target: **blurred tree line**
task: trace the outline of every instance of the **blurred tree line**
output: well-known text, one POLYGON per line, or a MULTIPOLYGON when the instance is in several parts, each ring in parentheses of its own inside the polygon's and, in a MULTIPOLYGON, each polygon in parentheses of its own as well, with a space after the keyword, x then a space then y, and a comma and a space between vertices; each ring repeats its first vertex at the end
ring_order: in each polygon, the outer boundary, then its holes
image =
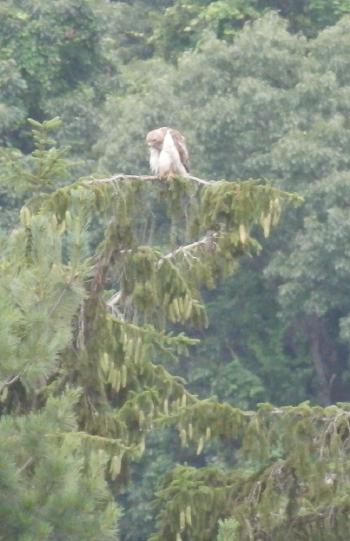
MULTIPOLYGON (((41 121, 58 116, 64 121, 57 128, 57 140, 71 159, 71 174, 77 176, 123 173, 141 174, 148 172, 148 159, 144 141, 146 131, 160 125, 173 125, 185 133, 191 156, 192 171, 196 175, 214 179, 268 179, 275 187, 301 194, 305 202, 300 208, 287 211, 282 224, 265 243, 259 256, 243 258, 238 271, 215 290, 206 289, 202 292, 209 306, 209 327, 195 333, 202 340, 189 357, 180 360, 171 368, 190 383, 190 389, 201 397, 212 395, 242 409, 255 408, 258 402, 270 402, 278 406, 307 401, 324 406, 349 400, 350 301, 347 295, 350 281, 350 256, 347 230, 350 226, 348 177, 350 149, 349 109, 350 7, 349 0, 248 1, 234 0, 155 0, 119 2, 96 0, 58 0, 50 3, 37 0, 6 0, 0 4, 0 199, 2 232, 6 235, 16 222, 18 209, 37 188, 28 182, 20 183, 18 170, 37 175, 38 158, 30 154, 34 148, 27 117, 41 121)), ((122 538, 128 541, 143 541, 153 525, 153 511, 149 503, 160 475, 173 462, 190 459, 168 433, 161 442, 154 441, 140 466, 129 473, 135 480, 120 498, 128 508, 120 524, 126 524, 122 538)), ((55 172, 56 154, 48 161, 55 185, 66 185, 72 177, 65 171, 55 172)), ((216 456, 216 448, 208 451, 208 459, 216 456)), ((158 208, 160 224, 167 219, 158 208)), ((41 182, 40 188, 47 192, 51 187, 41 182)))

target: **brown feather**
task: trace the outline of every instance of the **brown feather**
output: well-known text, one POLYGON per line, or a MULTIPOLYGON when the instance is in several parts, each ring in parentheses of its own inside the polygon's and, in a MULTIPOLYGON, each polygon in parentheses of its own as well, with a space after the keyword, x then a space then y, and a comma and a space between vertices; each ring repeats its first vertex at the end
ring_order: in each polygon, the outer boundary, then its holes
MULTIPOLYGON (((151 170, 158 174, 159 168, 159 163, 158 158, 160 157, 163 147, 165 138, 168 132, 171 137, 178 154, 179 159, 184 169, 188 174, 189 170, 189 156, 184 137, 178 130, 166 127, 160 127, 152 130, 146 135, 146 140, 150 148, 151 155, 150 162, 151 170)), ((179 172, 175 168, 173 173, 179 172)))
POLYGON ((170 128, 170 132, 173 138, 176 147, 179 153, 181 161, 187 172, 189 172, 189 156, 187 148, 185 142, 185 138, 178 130, 170 128))

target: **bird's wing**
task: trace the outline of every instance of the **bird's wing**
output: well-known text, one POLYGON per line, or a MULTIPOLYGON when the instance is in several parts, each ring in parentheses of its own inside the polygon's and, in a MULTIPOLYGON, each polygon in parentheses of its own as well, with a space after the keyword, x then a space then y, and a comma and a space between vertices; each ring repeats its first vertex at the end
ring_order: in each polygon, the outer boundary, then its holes
POLYGON ((189 172, 189 156, 187 148, 185 143, 185 139, 183 135, 178 131, 174 129, 170 129, 170 132, 180 157, 180 159, 183 165, 187 172, 189 172))

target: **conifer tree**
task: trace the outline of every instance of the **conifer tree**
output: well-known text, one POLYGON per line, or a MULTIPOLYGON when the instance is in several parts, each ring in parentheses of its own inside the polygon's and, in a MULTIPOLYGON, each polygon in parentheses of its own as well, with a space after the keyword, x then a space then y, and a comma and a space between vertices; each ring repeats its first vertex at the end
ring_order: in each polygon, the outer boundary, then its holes
POLYGON ((308 406, 277 408, 264 403, 256 412, 245 411, 211 400, 201 400, 189 393, 182 379, 171 374, 166 362, 186 353, 197 342, 182 328, 206 326, 206 314, 200 293, 203 287, 211 288, 235 270, 240 256, 260 250, 259 235, 267 236, 278 221, 284 203, 297 203, 299 198, 253 179, 242 182, 210 181, 192 177, 165 182, 149 176, 118 175, 100 179, 91 178, 68 183, 62 155, 48 139, 48 131, 56 125, 56 120, 41 124, 32 122, 37 148, 21 177, 34 194, 21 211, 21 225, 3 242, 1 288, 3 325, 1 331, 1 422, 5 436, 0 446, 0 456, 5 465, 0 480, 4 490, 3 538, 25 539, 114 539, 117 513, 103 474, 117 485, 124 479, 128 462, 143 455, 147 433, 158 425, 175 426, 182 444, 199 456, 213 440, 236 443, 235 467, 228 470, 218 464, 196 469, 182 464, 167 475, 157 496, 158 527, 151 540, 202 541, 215 539, 220 519, 220 538, 257 539, 290 539, 346 539, 349 500, 347 490, 348 471, 349 409, 346 405, 324 408, 308 406), (51 179, 62 179, 62 186, 53 191, 51 179))
MULTIPOLYGON (((62 368, 61 357, 66 349, 71 348, 73 333, 72 322, 85 296, 84 285, 85 268, 78 264, 78 254, 82 229, 77 225, 63 243, 63 230, 53 214, 31 213, 27 207, 23 207, 20 214, 21 224, 8 238, 2 238, 0 293, 1 326, 0 337, 0 536, 0 540, 23 541, 61 539, 80 541, 95 539, 106 541, 116 540, 118 509, 109 491, 105 476, 109 455, 101 449, 87 452, 80 437, 77 410, 84 389, 66 384, 64 389, 56 390, 55 386, 62 368)), ((34 134, 37 148, 30 159, 22 163, 20 159, 8 163, 8 178, 35 192, 38 201, 53 180, 65 173, 65 164, 61 151, 52 147, 49 132, 59 123, 57 119, 40 125, 35 123, 34 134)))

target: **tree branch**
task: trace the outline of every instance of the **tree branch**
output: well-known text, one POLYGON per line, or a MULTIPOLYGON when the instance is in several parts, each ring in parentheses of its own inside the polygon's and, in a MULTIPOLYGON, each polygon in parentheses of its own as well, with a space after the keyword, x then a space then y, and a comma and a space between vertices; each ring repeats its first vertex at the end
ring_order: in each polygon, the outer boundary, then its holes
MULTIPOLYGON (((146 175, 127 175, 119 174, 113 176, 104 178, 87 180, 83 182, 89 185, 98 184, 112 184, 116 182, 140 180, 141 181, 152 182, 156 181, 161 182, 167 182, 169 181, 163 180, 156 176, 146 175)), ((215 183, 215 180, 207 180, 198 178, 194 176, 189 175, 185 177, 178 177, 181 178, 188 179, 193 181, 201 185, 210 185, 215 183)))
MULTIPOLYGON (((203 238, 187 245, 181 246, 170 252, 164 255, 159 259, 157 264, 158 268, 159 268, 163 260, 174 258, 181 253, 184 257, 191 255, 192 259, 196 259, 195 255, 190 253, 194 251, 199 248, 205 248, 208 250, 214 250, 216 246, 216 242, 219 238, 219 233, 209 232, 203 238)), ((110 298, 106 303, 109 308, 113 311, 117 311, 116 306, 122 299, 123 297, 122 291, 119 290, 114 294, 110 298)), ((128 253, 132 253, 134 250, 121 250, 120 253, 123 254, 128 253)), ((118 311, 118 316, 122 317, 121 315, 118 311)))
POLYGON ((33 457, 29 457, 27 461, 19 468, 17 473, 19 474, 21 473, 28 467, 33 463, 33 457))
POLYGON ((187 245, 181 246, 173 251, 161 257, 159 261, 158 260, 158 265, 160 265, 162 260, 167 259, 171 259, 176 256, 180 254, 184 255, 191 254, 191 251, 195 250, 198 248, 206 248, 209 250, 214 250, 216 246, 216 241, 220 237, 219 233, 209 232, 203 238, 199 240, 187 245))
POLYGON ((211 185, 216 183, 218 181, 213 180, 209 180, 201 179, 197 177, 189 175, 188 177, 189 179, 194 181, 200 184, 207 185, 211 185))
MULTIPOLYGON (((112 296, 106 303, 107 306, 113 311, 117 311, 116 306, 118 304, 122 297, 122 293, 119 289, 119 291, 112 295, 112 296)), ((118 312, 119 317, 121 317, 121 319, 124 319, 122 315, 118 312)))
POLYGON ((15 383, 20 378, 21 374, 17 374, 17 375, 13 377, 5 382, 0 386, 0 394, 2 393, 5 388, 15 383))

